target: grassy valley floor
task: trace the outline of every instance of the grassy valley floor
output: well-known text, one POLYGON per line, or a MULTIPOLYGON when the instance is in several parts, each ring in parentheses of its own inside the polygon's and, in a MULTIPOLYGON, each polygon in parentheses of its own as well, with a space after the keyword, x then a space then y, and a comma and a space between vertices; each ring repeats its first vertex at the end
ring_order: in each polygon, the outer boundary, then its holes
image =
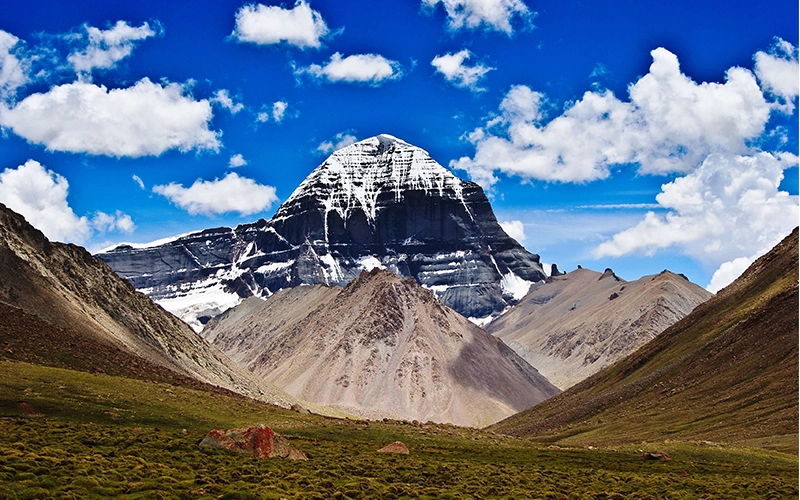
POLYGON ((185 387, 9 361, 0 361, 0 498, 322 498, 798 498, 798 456, 766 450, 701 443, 657 442, 601 449, 549 447, 488 432, 445 425, 374 422, 333 419, 275 408, 242 398, 185 387), (310 456, 307 462, 256 459, 250 456, 198 447, 196 443, 213 427, 230 428, 260 423, 269 425, 310 456), (402 441, 412 450, 410 455, 378 454, 376 450, 396 440, 402 441), (641 451, 666 451, 673 459, 667 462, 640 461, 641 451))

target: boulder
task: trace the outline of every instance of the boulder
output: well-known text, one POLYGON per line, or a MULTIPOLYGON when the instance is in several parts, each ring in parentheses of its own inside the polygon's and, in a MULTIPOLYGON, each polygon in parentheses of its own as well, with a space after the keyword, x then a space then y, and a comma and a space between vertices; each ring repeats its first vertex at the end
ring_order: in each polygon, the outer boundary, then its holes
POLYGON ((307 456, 300 450, 293 447, 286 438, 276 433, 266 425, 260 424, 256 426, 224 430, 222 429, 214 429, 208 433, 204 439, 200 442, 199 446, 208 446, 250 454, 262 458, 286 458, 294 460, 308 460, 307 456))
POLYGON ((670 458, 666 453, 662 452, 644 452, 640 457, 641 460, 667 461, 669 462, 670 458))
POLYGON ((396 441, 378 450, 378 452, 385 453, 409 454, 409 451, 405 444, 401 443, 403 442, 396 441))
POLYGON ((310 414, 309 410, 298 404, 292 404, 291 406, 291 410, 296 412, 300 414, 310 414))

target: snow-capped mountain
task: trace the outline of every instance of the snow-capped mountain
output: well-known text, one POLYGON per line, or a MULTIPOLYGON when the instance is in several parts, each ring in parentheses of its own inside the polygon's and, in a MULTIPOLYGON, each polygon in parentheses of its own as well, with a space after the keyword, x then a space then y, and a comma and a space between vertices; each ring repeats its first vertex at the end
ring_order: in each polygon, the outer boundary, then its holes
POLYGON ((151 246, 121 245, 98 256, 136 287, 198 329, 210 318, 250 296, 267 297, 279 290, 304 284, 346 285, 364 269, 386 268, 401 276, 413 278, 462 315, 475 320, 492 317, 524 296, 531 284, 546 278, 537 255, 531 254, 502 230, 481 187, 458 178, 431 158, 428 152, 389 135, 379 135, 338 150, 317 167, 279 208, 272 219, 231 228, 218 228, 185 235, 151 246))

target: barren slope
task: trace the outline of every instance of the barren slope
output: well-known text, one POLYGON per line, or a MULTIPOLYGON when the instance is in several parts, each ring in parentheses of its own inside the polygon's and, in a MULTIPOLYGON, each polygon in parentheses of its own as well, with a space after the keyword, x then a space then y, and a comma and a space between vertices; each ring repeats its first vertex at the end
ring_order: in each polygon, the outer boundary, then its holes
POLYGON ((207 342, 184 323, 155 304, 146 296, 138 292, 126 281, 115 274, 107 265, 78 246, 50 242, 19 215, 0 204, 0 302, 19 308, 27 314, 36 316, 55 327, 71 331, 90 340, 87 347, 99 343, 135 356, 194 379, 278 404, 287 405, 294 401, 288 395, 256 379, 207 342))
POLYGON ((567 274, 550 278, 546 283, 535 284, 522 301, 487 326, 486 330, 504 341, 558 387, 565 389, 621 359, 651 340, 657 335, 686 315, 713 295, 681 276, 667 271, 630 282, 620 279, 608 268, 603 274, 585 269, 578 269, 567 274))
POLYGON ((642 440, 689 439, 752 443, 796 452, 798 427, 798 232, 796 228, 793 233, 766 255, 757 260, 740 278, 635 353, 546 402, 497 424, 493 429, 501 432, 569 444, 637 442, 642 440))
POLYGON ((215 345, 265 379, 297 397, 368 417, 427 420, 474 426, 487 425, 526 408, 557 393, 557 389, 508 347, 438 301, 431 292, 390 272, 377 269, 363 274, 343 289, 321 285, 284 290, 265 301, 251 299, 208 323, 203 333, 215 345))

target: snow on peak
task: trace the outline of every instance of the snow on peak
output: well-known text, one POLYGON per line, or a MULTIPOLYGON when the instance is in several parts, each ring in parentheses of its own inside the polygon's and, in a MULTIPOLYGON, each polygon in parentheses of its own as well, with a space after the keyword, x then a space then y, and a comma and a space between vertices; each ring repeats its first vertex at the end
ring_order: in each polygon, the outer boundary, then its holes
POLYGON ((402 201, 403 193, 408 190, 422 190, 444 196, 451 196, 463 202, 462 185, 463 181, 438 163, 424 150, 388 134, 380 134, 342 148, 334 152, 303 181, 277 212, 276 217, 280 217, 283 210, 287 210, 301 198, 311 195, 319 199, 327 211, 337 211, 344 220, 355 207, 363 210, 369 220, 374 221, 376 217, 377 201, 380 193, 393 192, 396 202, 402 201))

